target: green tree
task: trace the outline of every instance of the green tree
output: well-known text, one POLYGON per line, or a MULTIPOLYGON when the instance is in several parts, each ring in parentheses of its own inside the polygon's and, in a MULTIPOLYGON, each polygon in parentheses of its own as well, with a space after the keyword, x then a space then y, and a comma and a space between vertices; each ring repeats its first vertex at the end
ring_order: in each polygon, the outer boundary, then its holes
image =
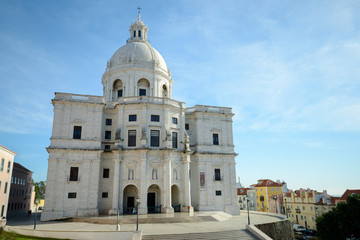
POLYGON ((351 237, 360 238, 360 195, 348 195, 346 203, 339 203, 336 208, 321 216, 316 220, 318 234, 321 239, 332 240, 344 240, 351 237))
POLYGON ((35 190, 35 199, 44 199, 45 197, 46 184, 45 181, 42 181, 38 182, 32 182, 33 186, 34 184, 35 190))

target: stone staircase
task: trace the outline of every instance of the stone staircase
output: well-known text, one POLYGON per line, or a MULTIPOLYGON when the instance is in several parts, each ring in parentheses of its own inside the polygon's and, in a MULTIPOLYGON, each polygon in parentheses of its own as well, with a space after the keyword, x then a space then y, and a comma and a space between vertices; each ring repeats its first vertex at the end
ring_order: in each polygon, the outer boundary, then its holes
POLYGON ((177 234, 173 234, 151 235, 144 235, 142 236, 142 240, 256 240, 259 238, 256 238, 253 234, 246 230, 233 230, 231 231, 207 232, 201 233, 193 233, 177 234))

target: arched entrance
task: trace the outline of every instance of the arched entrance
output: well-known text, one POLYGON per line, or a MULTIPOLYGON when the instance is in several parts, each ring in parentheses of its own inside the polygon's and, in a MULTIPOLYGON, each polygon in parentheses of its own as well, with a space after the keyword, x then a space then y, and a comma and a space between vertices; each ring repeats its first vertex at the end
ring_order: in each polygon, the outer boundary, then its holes
POLYGON ((160 192, 161 194, 160 188, 158 185, 154 184, 148 188, 147 195, 147 203, 148 213, 161 213, 161 199, 160 192))
POLYGON ((180 201, 179 190, 177 186, 176 185, 172 185, 171 190, 171 203, 174 210, 174 212, 180 212, 181 206, 180 201))
POLYGON ((126 214, 131 214, 136 206, 136 198, 138 195, 138 190, 136 186, 132 185, 129 185, 125 187, 123 191, 123 213, 126 214))

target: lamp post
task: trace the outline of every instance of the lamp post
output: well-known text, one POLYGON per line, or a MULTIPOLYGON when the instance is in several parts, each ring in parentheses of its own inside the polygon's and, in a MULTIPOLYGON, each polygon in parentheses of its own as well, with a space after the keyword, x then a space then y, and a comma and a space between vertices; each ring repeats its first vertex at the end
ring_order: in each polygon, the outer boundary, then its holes
POLYGON ((137 218, 136 231, 138 231, 139 216, 139 214, 138 207, 140 203, 140 199, 138 195, 136 198, 136 206, 137 218))
POLYGON ((247 199, 247 205, 248 219, 248 225, 250 225, 250 221, 249 212, 249 199, 247 199))
POLYGON ((39 199, 36 199, 35 201, 35 205, 36 209, 35 210, 34 225, 34 230, 36 230, 36 226, 37 216, 37 210, 38 206, 37 208, 39 201, 39 199))
POLYGON ((275 201, 276 214, 278 214, 277 209, 277 197, 276 194, 273 198, 275 201))

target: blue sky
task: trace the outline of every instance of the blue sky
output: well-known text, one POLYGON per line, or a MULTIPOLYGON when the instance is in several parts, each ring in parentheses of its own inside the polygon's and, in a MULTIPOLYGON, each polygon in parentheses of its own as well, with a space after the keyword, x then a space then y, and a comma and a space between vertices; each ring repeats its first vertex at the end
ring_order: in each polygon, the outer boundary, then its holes
POLYGON ((196 1, 190 0, 172 1, 35 1, 10 1, 0 0, 0 82, 1 86, 0 103, 0 144, 17 152, 16 161, 33 171, 37 181, 46 179, 48 153, 44 150, 50 142, 53 112, 51 100, 56 92, 102 95, 101 77, 112 54, 124 44, 129 35, 129 26, 137 17, 137 6, 141 4, 143 21, 148 25, 151 44, 161 53, 171 70, 174 81, 172 98, 185 102, 188 107, 198 104, 232 107, 235 114, 233 123, 235 151, 239 154, 236 158, 236 172, 244 186, 249 186, 261 178, 286 180, 290 189, 309 188, 320 190, 327 189, 330 194, 340 195, 347 189, 360 188, 360 1, 196 1))

